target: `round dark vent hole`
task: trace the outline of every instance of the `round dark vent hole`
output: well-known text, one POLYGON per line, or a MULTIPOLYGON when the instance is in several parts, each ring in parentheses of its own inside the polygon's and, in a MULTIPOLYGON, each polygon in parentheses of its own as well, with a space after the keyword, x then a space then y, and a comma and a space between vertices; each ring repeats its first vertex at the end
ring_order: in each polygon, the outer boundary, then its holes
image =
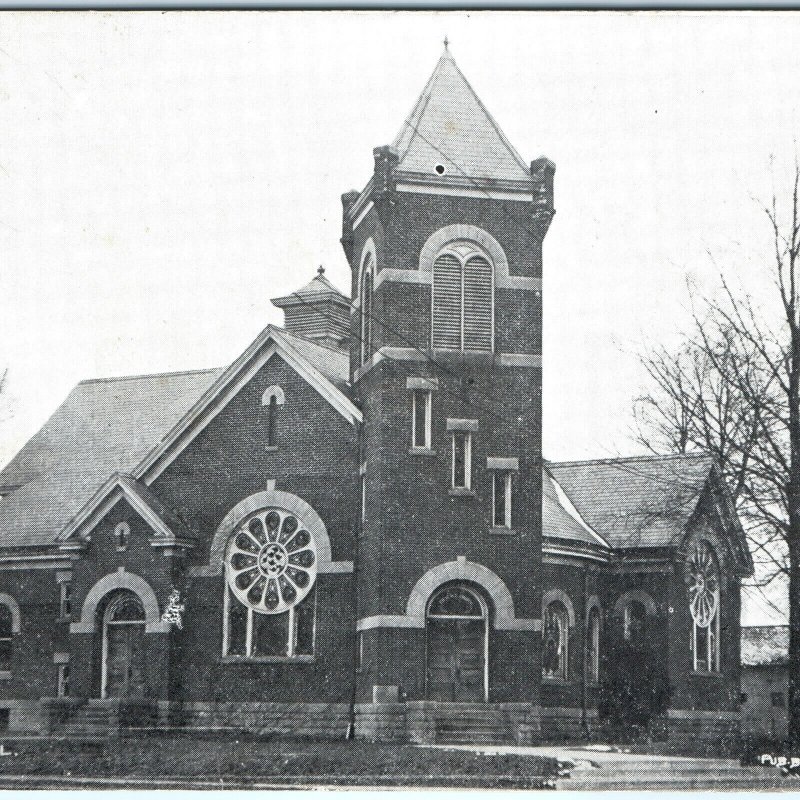
POLYGON ((442 175, 445 173, 445 169, 444 165, 440 164, 435 165, 435 170, 438 175, 442 175))

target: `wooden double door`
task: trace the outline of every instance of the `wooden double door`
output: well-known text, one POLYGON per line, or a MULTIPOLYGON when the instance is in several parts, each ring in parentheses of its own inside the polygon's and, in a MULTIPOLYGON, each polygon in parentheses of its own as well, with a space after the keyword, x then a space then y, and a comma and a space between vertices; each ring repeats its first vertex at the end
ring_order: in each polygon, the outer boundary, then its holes
POLYGON ((457 585, 446 589, 431 601, 426 623, 427 635, 427 668, 426 695, 428 699, 443 702, 485 702, 487 697, 488 680, 487 669, 488 632, 486 606, 475 592, 463 586, 457 585))

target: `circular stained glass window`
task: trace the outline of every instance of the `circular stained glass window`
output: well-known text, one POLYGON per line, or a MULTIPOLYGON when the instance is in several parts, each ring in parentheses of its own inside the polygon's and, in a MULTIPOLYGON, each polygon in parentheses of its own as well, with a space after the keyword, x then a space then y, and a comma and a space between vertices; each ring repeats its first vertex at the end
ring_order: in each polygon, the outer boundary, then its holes
POLYGON ((227 583, 234 596, 245 605, 257 612, 265 614, 280 614, 300 602, 312 588, 317 574, 317 554, 315 540, 299 517, 282 509, 268 507, 247 518, 236 530, 229 541, 226 560, 227 583))
POLYGON ((708 627, 715 618, 719 604, 720 587, 719 570, 715 554, 708 543, 700 540, 694 547, 689 555, 687 579, 690 609, 694 622, 701 628, 708 627))

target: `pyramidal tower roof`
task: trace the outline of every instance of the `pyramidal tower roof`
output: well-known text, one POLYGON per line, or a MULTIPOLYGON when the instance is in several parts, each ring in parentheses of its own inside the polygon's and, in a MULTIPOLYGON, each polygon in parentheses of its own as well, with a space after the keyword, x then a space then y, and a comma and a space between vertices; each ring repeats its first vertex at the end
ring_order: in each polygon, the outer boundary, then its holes
POLYGON ((399 157, 397 169, 404 172, 431 174, 439 164, 445 168, 445 175, 470 179, 531 180, 529 168, 492 117, 458 67, 446 43, 445 48, 432 74, 410 114, 404 122, 392 145, 399 157))

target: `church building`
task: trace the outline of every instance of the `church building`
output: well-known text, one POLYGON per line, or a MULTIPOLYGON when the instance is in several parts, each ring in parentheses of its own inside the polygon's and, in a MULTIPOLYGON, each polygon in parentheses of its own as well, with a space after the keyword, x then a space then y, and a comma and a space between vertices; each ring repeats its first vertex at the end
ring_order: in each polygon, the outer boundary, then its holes
POLYGON ((198 729, 422 742, 486 741, 531 742, 592 736, 636 726, 656 737, 719 740, 738 735, 740 720, 740 580, 753 571, 746 541, 716 465, 706 454, 554 463, 542 458, 542 324, 544 240, 554 217, 555 165, 544 156, 527 163, 507 139, 446 50, 392 144, 374 149, 374 172, 362 189, 342 195, 342 246, 353 276, 348 297, 321 270, 302 289, 271 301, 284 312, 284 327, 268 326, 231 365, 209 370, 82 381, 0 474, 0 728, 51 735, 115 734, 126 728, 198 729))

